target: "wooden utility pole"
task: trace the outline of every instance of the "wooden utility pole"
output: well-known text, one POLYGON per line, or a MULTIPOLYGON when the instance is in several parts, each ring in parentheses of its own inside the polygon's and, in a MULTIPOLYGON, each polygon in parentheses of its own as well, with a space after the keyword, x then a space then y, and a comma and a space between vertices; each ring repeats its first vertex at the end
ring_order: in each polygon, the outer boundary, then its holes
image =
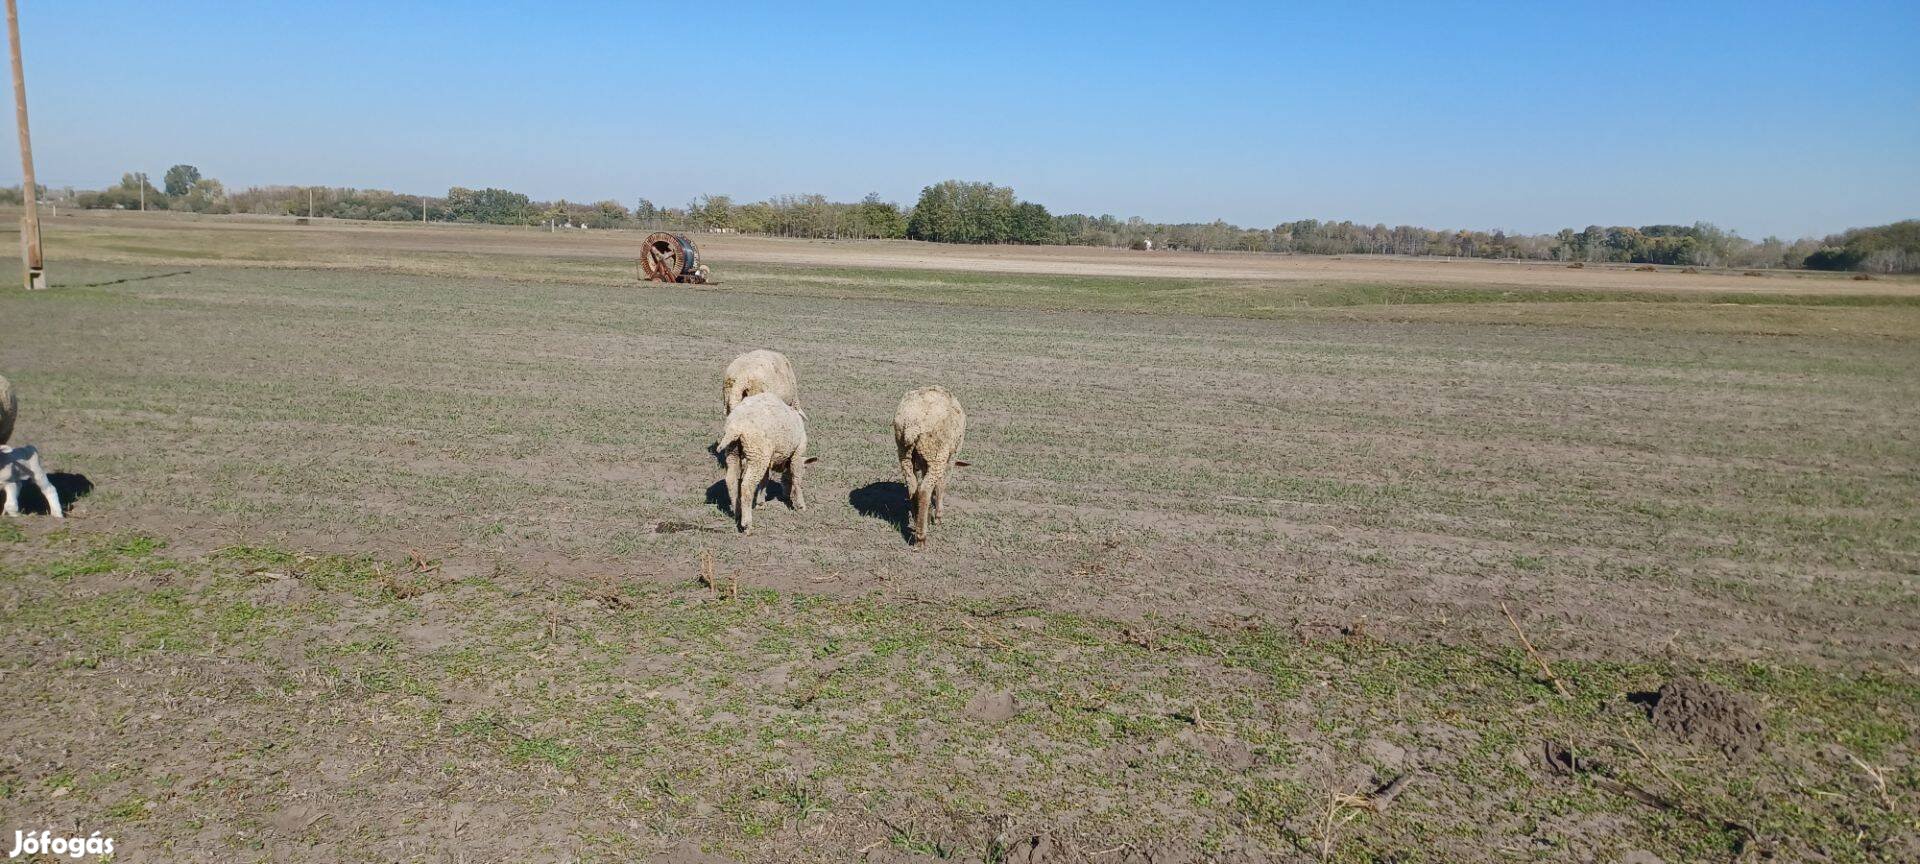
POLYGON ((21 236, 24 286, 28 291, 47 288, 40 238, 40 228, 37 210, 37 187, 33 165, 16 0, 7 0, 7 14, 18 131, 23 174, 23 201, 25 208, 21 226, 21 236))

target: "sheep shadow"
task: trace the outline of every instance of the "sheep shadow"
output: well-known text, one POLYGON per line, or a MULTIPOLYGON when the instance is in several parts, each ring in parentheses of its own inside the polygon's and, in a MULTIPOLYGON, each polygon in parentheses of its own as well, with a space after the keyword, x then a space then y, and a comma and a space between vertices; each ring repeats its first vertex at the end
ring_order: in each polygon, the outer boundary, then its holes
MULTIPOLYGON (((63 511, 70 511, 78 500, 90 494, 94 487, 90 480, 83 474, 63 472, 49 472, 47 476, 63 504, 63 511)), ((22 515, 51 515, 50 507, 38 488, 33 483, 23 483, 20 488, 19 504, 22 515)))
POLYGON ((861 515, 889 522, 898 530, 904 540, 911 543, 912 537, 909 519, 911 508, 905 484, 899 481, 877 481, 849 492, 848 501, 861 515))
MULTIPOLYGON (((729 504, 725 480, 721 479, 712 483, 706 490, 706 503, 725 516, 737 519, 738 515, 729 504)), ((787 496, 785 486, 770 474, 763 482, 759 506, 764 507, 777 500, 787 503, 791 508, 791 500, 787 496)))

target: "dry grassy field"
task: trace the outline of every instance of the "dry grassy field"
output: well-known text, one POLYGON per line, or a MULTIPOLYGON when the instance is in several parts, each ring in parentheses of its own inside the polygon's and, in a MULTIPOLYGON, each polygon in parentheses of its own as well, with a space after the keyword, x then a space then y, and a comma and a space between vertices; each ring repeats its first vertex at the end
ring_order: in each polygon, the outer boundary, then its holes
POLYGON ((425 861, 1488 861, 1914 860, 1920 853, 1920 525, 1920 280, 1614 267, 699 237, 715 286, 637 284, 634 233, 65 212, 45 225, 53 291, 0 290, 0 369, 23 395, 17 442, 38 444, 73 500, 69 518, 0 521, 0 727, 15 744, 0 769, 0 826, 86 827, 115 835, 120 860, 425 861), (798 367, 815 465, 806 512, 766 504, 750 538, 732 532, 714 458, 721 367, 753 346, 784 350, 798 367), (925 549, 910 548, 888 422, 902 392, 932 382, 958 393, 971 421, 947 516, 925 549), (1655 729, 1640 696, 1681 674, 1745 692, 1766 722, 1764 751, 1738 758, 1655 729), (1570 693, 1563 698, 1518 641, 1503 604, 1570 693), (1366 807, 1365 795, 1409 775, 1390 807, 1366 807), (1545 758, 1548 741, 1580 754, 1574 767, 1545 758))

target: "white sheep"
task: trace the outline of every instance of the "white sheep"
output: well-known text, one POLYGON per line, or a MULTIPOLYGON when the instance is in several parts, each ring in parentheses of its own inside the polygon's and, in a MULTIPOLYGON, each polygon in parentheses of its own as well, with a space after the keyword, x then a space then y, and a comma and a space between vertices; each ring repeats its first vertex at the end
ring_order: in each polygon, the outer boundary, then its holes
POLYGON ((51 515, 58 519, 64 519, 64 510, 57 491, 47 476, 36 449, 30 446, 13 447, 0 444, 0 487, 4 487, 4 508, 0 510, 0 514, 9 517, 19 516, 19 491, 22 483, 31 481, 38 487, 46 501, 51 515))
POLYGON ((742 534, 750 532, 761 484, 770 470, 783 471, 788 500, 794 510, 804 510, 806 506, 802 485, 803 466, 815 462, 816 458, 806 456, 807 442, 804 413, 770 392, 744 397, 728 415, 722 436, 716 447, 726 463, 728 496, 742 534))
POLYGON ((723 378, 723 400, 726 413, 730 415, 743 399, 762 393, 771 393, 788 405, 798 408, 796 376, 792 365, 782 353, 765 349, 757 349, 740 355, 727 365, 723 378))
POLYGON ((911 531, 914 544, 926 543, 929 514, 937 524, 945 494, 947 474, 951 466, 965 466, 970 463, 956 459, 964 442, 966 415, 958 399, 942 387, 934 386, 914 390, 906 394, 899 404, 894 422, 894 432, 901 471, 912 508, 911 531))
POLYGON ((4 376, 0 376, 0 445, 6 444, 10 437, 16 421, 18 410, 17 398, 8 379, 4 376))

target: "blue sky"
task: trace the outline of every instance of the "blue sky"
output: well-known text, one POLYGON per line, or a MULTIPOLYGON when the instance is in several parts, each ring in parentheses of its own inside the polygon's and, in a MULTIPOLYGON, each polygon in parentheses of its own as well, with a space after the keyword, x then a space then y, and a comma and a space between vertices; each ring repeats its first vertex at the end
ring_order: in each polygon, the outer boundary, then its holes
MULTIPOLYGON (((1512 230, 1710 220, 1752 236, 1817 234, 1920 215, 1920 3, 1511 4, 1486 3, 984 4, 930 12, 908 4, 386 3, 138 3, 20 0, 38 171, 42 183, 95 187, 185 161, 234 187, 266 183, 347 185, 438 192, 451 185, 502 186, 538 197, 680 204, 705 191, 747 199, 811 191, 848 201, 871 191, 910 205, 922 185, 949 178, 999 182, 1055 211, 1264 226, 1301 217, 1512 230)), ((0 181, 18 183, 18 154, 9 152, 0 181)))

